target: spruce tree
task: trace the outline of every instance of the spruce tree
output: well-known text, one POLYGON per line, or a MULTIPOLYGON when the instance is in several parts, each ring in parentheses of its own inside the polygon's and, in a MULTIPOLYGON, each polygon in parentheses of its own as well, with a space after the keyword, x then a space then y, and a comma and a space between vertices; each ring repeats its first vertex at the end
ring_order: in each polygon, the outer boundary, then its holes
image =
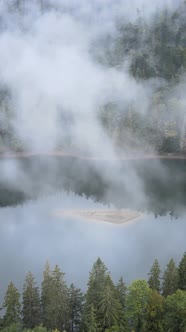
POLYGON ((95 311, 93 303, 91 306, 90 304, 90 309, 87 314, 85 318, 85 322, 86 330, 88 332, 98 332, 97 324, 96 322, 96 318, 95 311))
POLYGON ((21 308, 20 301, 20 295, 18 291, 18 290, 13 283, 14 282, 10 282, 10 284, 9 284, 5 295, 3 307, 5 310, 5 314, 3 320, 3 325, 5 326, 9 326, 15 323, 17 324, 20 323, 21 308))
POLYGON ((105 291, 106 279, 109 273, 105 265, 101 260, 99 257, 95 263, 94 263, 91 271, 89 275, 88 287, 87 292, 85 298, 85 307, 84 314, 86 318, 89 315, 91 307, 93 304, 96 321, 97 326, 99 325, 100 319, 99 309, 100 307, 100 303, 102 299, 102 295, 105 291))
POLYGON ((182 259, 181 260, 178 267, 178 288, 182 290, 186 290, 186 252, 185 252, 182 259))
POLYGON ((126 294, 127 288, 124 281, 123 282, 123 278, 121 277, 118 282, 116 286, 116 290, 118 299, 120 303, 121 304, 123 309, 125 308, 126 294))
POLYGON ((70 328, 71 332, 73 332, 79 330, 79 329, 81 322, 83 310, 83 306, 84 298, 83 294, 79 288, 76 288, 72 283, 69 289, 69 310, 70 328))
POLYGON ((143 331, 148 332, 162 332, 163 330, 163 323, 164 303, 164 298, 158 293, 154 290, 151 290, 147 303, 146 309, 144 315, 143 331))
POLYGON ((122 310, 122 306, 119 301, 117 297, 117 295, 115 287, 111 279, 110 275, 107 275, 104 290, 101 295, 101 299, 98 311, 100 318, 99 324, 101 328, 103 331, 108 328, 119 325, 120 322, 119 322, 121 315, 122 310))
POLYGON ((150 288, 157 291, 159 294, 160 292, 160 288, 161 290, 160 283, 160 274, 161 272, 159 264, 157 259, 156 258, 153 264, 149 274, 149 278, 148 283, 150 288))
POLYGON ((43 273, 42 290, 41 297, 42 305, 43 323, 49 330, 53 330, 57 329, 61 331, 61 330, 65 329, 69 322, 69 307, 68 290, 66 284, 64 280, 64 273, 60 271, 60 268, 56 264, 54 271, 51 272, 49 263, 47 262, 45 266, 45 269, 43 273))
POLYGON ((163 292, 162 292, 165 297, 169 295, 172 295, 178 288, 178 270, 175 263, 173 259, 171 259, 167 265, 167 267, 164 273, 163 278, 163 283, 162 288, 163 292))
POLYGON ((23 308, 22 312, 23 316, 23 324, 25 328, 33 329, 36 326, 40 324, 41 320, 41 309, 39 291, 37 286, 36 288, 36 283, 33 274, 29 271, 26 277, 25 282, 25 283, 23 287, 23 308))
POLYGON ((42 322, 44 326, 46 326, 47 329, 52 329, 52 307, 51 303, 52 293, 52 278, 50 266, 49 262, 47 261, 44 268, 42 285, 41 292, 41 304, 42 318, 42 322))
POLYGON ((52 273, 52 291, 51 306, 52 312, 51 310, 52 316, 52 321, 53 329, 58 329, 59 331, 63 330, 62 331, 68 327, 69 319, 69 309, 68 290, 66 284, 64 280, 64 274, 60 269, 58 265, 56 265, 54 270, 52 273))

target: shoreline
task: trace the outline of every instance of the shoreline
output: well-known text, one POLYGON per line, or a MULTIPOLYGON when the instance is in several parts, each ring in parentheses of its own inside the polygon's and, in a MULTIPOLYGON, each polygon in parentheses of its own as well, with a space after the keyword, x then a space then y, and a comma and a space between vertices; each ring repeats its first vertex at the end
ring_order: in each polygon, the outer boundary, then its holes
POLYGON ((0 153, 0 158, 1 160, 6 159, 17 159, 35 157, 69 157, 76 158, 84 160, 93 160, 97 161, 116 160, 148 160, 156 159, 161 160, 161 159, 178 160, 186 160, 186 154, 176 154, 172 153, 162 154, 147 154, 143 153, 139 154, 131 154, 127 153, 126 155, 118 155, 118 157, 114 158, 112 158, 108 156, 89 156, 84 154, 71 152, 59 151, 51 151, 47 152, 41 152, 35 153, 31 152, 27 152, 11 153, 13 152, 0 153))

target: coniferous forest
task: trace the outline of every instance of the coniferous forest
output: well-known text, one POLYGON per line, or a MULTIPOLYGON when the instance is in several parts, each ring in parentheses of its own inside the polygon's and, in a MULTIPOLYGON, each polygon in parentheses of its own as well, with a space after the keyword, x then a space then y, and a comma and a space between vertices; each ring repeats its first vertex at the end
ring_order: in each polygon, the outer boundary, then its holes
POLYGON ((125 281, 122 276, 117 283, 113 282, 111 275, 103 261, 99 257, 94 264, 89 274, 89 278, 85 294, 77 287, 73 284, 67 286, 65 279, 65 275, 57 264, 52 271, 48 261, 45 265, 40 289, 31 271, 27 273, 22 290, 18 290, 12 281, 9 284, 5 294, 2 307, 1 332, 17 332, 21 331, 36 332, 58 331, 77 332, 128 332, 132 331, 141 332, 186 332, 186 254, 185 252, 177 266, 172 258, 162 272, 157 258, 154 262, 151 267, 146 280, 139 279, 133 281, 130 285, 126 285, 125 281))

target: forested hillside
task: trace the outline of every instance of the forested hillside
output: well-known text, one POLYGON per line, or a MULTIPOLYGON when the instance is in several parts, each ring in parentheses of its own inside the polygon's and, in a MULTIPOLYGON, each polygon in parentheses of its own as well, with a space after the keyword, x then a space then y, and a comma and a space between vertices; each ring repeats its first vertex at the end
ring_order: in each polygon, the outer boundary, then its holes
POLYGON ((143 17, 143 12, 138 11, 138 18, 135 23, 127 22, 121 19, 117 21, 117 33, 113 36, 107 36, 104 43, 106 51, 98 55, 99 59, 104 65, 114 67, 121 71, 126 60, 128 62, 130 74, 139 82, 144 84, 152 81, 159 82, 159 86, 152 93, 148 110, 144 113, 131 104, 124 112, 122 107, 112 103, 105 105, 101 115, 102 120, 107 129, 121 147, 127 145, 130 149, 146 145, 148 149, 148 144, 157 151, 162 152, 184 152, 186 147, 185 130, 185 96, 184 98, 185 84, 186 54, 186 37, 185 33, 186 25, 186 3, 184 2, 174 11, 164 10, 156 13, 150 22, 145 21, 143 17))
MULTIPOLYGON (((182 0, 176 9, 157 10, 150 19, 144 18, 143 11, 138 9, 137 19, 130 22, 130 18, 122 17, 118 14, 115 20, 116 29, 110 34, 105 33, 91 43, 90 52, 92 59, 105 68, 113 68, 119 72, 127 71, 137 83, 142 85, 147 92, 149 100, 146 110, 135 100, 127 104, 112 99, 105 102, 97 110, 97 115, 105 131, 118 149, 130 151, 155 151, 161 153, 171 152, 182 153, 186 151, 186 131, 185 98, 184 94, 185 88, 186 50, 186 2, 182 0)), ((0 150, 24 151, 27 145, 20 137, 19 132, 14 127, 15 108, 14 91, 1 80, 0 85, 0 150)), ((7 1, 6 10, 6 17, 1 15, 0 20, 0 36, 9 29, 11 20, 18 29, 24 29, 25 19, 27 15, 29 0, 14 1, 7 1)), ((34 10, 38 11, 37 15, 44 15, 50 11, 60 12, 60 15, 67 12, 65 5, 60 7, 48 0, 38 2, 34 10)), ((65 122, 65 126, 69 126, 69 121, 73 121, 66 111, 61 110, 61 121, 65 122)), ((73 136, 61 141, 60 146, 68 146, 69 141, 73 146, 73 136)), ((123 95, 131 93, 123 90, 123 95)), ((73 7, 70 12, 73 13, 73 7)))
POLYGON ((4 298, 3 307, 3 314, 1 320, 0 331, 5 332, 32 331, 35 332, 60 331, 75 332, 128 332, 132 331, 141 332, 184 332, 186 328, 186 252, 177 267, 173 259, 169 261, 163 273, 161 273, 160 267, 156 258, 148 275, 148 280, 135 280, 128 287, 122 278, 115 284, 112 279, 110 273, 105 265, 100 258, 94 263, 89 275, 87 290, 85 294, 78 288, 72 284, 68 287, 65 281, 64 274, 57 264, 52 272, 48 261, 46 264, 43 273, 43 277, 41 289, 38 288, 33 274, 28 271, 22 291, 22 296, 12 281, 9 284, 4 298))

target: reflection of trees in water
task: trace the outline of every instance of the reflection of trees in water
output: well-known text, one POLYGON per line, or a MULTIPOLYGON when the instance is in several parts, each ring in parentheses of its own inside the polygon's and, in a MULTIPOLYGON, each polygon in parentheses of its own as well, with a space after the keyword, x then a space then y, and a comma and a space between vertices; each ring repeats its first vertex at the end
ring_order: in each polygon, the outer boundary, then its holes
MULTIPOLYGON (((133 182, 129 191, 120 181, 116 181, 113 174, 107 182, 105 179, 92 164, 89 160, 82 160, 70 157, 39 157, 31 157, 29 158, 23 158, 19 160, 20 167, 27 176, 27 190, 33 198, 37 197, 41 194, 46 194, 62 190, 69 192, 73 192, 83 197, 90 198, 95 201, 115 206, 117 208, 126 208, 137 209, 143 211, 153 212, 155 217, 168 215, 172 218, 178 218, 179 212, 185 204, 186 196, 186 160, 162 160, 160 165, 158 160, 138 160, 132 161, 132 166, 136 171, 143 184, 143 188, 146 199, 144 203, 132 198, 137 196, 133 188, 133 182), (30 182, 30 191, 28 189, 28 178, 30 182)), ((0 192, 0 206, 13 205, 21 203, 27 199, 29 196, 25 194, 24 181, 16 188, 12 189, 1 183, 0 192)), ((123 161, 123 173, 131 166, 131 161, 123 161)), ((107 165, 101 162, 103 170, 107 165)), ((143 194, 139 192, 138 195, 143 194)))

